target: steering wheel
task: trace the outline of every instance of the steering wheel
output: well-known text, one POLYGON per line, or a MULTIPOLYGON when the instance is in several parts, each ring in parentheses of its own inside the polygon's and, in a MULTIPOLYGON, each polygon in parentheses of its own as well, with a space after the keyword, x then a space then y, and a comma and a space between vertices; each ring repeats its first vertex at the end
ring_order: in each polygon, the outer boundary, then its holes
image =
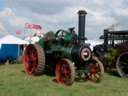
POLYGON ((55 35, 55 38, 58 39, 64 39, 64 38, 68 33, 68 32, 62 29, 61 29, 57 31, 55 35))

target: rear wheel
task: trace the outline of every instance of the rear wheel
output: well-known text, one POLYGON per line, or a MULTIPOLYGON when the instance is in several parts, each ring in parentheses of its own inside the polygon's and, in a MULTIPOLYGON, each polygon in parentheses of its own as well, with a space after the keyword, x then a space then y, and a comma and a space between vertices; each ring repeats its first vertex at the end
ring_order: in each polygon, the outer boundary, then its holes
POLYGON ((63 84, 68 85, 72 85, 74 81, 75 77, 75 68, 73 63, 68 59, 62 59, 57 63, 56 68, 56 78, 57 82, 63 84))
POLYGON ((100 82, 102 78, 104 73, 104 69, 103 65, 99 59, 97 57, 93 56, 92 55, 92 59, 89 65, 88 66, 89 70, 90 70, 88 74, 87 75, 86 80, 89 80, 93 82, 100 82))
POLYGON ((125 52, 121 53, 117 59, 116 66, 118 74, 122 77, 128 77, 128 52, 125 52))
POLYGON ((42 49, 39 45, 35 44, 31 44, 27 46, 24 53, 24 67, 27 74, 32 75, 41 75, 43 73, 45 66, 45 54, 43 48, 42 49))

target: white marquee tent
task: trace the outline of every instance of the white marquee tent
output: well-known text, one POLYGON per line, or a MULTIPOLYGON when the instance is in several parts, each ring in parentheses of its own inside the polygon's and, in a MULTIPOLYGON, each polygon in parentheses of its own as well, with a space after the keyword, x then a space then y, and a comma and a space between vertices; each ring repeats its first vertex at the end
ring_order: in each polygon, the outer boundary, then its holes
POLYGON ((17 45, 25 44, 29 44, 29 42, 16 37, 12 35, 7 35, 2 38, 0 38, 0 44, 19 44, 17 45))
POLYGON ((15 60, 21 56, 22 56, 23 52, 23 49, 20 48, 20 44, 21 45, 29 44, 29 42, 16 37, 12 35, 7 35, 1 38, 0 39, 0 61, 3 61, 4 59, 4 61, 8 59, 8 58, 12 60, 15 60))

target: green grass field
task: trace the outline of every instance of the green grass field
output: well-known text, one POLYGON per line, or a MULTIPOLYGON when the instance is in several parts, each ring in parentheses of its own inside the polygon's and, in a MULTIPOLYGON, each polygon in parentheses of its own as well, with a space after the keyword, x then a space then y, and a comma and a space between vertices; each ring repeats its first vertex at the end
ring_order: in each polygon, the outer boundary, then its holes
POLYGON ((29 76, 24 73, 23 66, 22 64, 15 64, 11 65, 1 65, 0 68, 0 96, 128 96, 128 80, 114 76, 113 76, 106 74, 105 73, 104 78, 101 83, 95 84, 96 83, 86 82, 73 82, 75 83, 71 86, 64 86, 56 83, 52 80, 56 77, 52 77, 45 75, 44 75, 37 77, 29 76))

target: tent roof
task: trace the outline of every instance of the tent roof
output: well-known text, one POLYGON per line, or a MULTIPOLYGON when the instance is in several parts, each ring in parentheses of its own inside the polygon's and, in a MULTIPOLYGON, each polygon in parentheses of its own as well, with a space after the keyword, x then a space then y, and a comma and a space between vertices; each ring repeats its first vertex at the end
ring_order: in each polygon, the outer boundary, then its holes
POLYGON ((0 38, 0 43, 3 44, 29 44, 29 42, 16 37, 12 35, 7 35, 2 38, 0 38))
POLYGON ((104 42, 101 40, 85 40, 85 43, 91 44, 90 45, 91 50, 93 50, 93 47, 97 45, 102 44, 104 42))

